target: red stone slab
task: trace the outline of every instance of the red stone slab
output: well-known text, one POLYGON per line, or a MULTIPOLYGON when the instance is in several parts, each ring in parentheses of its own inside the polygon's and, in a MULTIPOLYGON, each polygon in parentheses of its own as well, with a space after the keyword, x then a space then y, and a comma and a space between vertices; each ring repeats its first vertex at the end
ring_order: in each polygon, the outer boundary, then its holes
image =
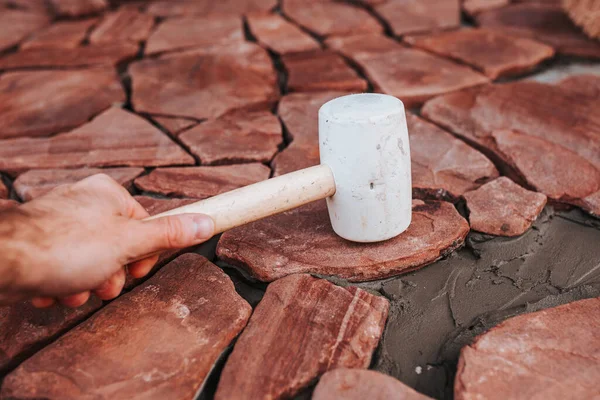
POLYGON ((390 399, 407 400, 426 400, 430 398, 417 392, 405 384, 390 376, 374 371, 358 369, 351 369, 339 368, 326 373, 321 377, 312 397, 313 400, 386 400, 390 399))
POLYGON ((4 380, 2 397, 23 398, 31 397, 54 398, 108 398, 193 399, 201 389, 206 378, 217 360, 246 324, 253 309, 235 291, 233 283, 223 271, 199 255, 185 254, 163 268, 146 283, 112 302, 94 316, 24 363, 4 380))
POLYGON ((177 136, 182 132, 198 124, 199 123, 195 120, 183 118, 178 118, 164 117, 152 116, 151 118, 170 133, 177 136))
POLYGON ((124 187, 130 188, 135 178, 144 172, 144 168, 111 168, 107 169, 89 168, 84 169, 62 170, 58 169, 44 170, 35 170, 29 171, 19 176, 13 184, 15 191, 23 201, 28 201, 41 196, 47 193, 56 187, 61 185, 74 183, 93 175, 101 173, 108 175, 124 187))
POLYGON ((204 16, 220 14, 239 15, 255 12, 267 12, 277 6, 277 0, 222 0, 218 1, 210 0, 181 0, 179 1, 167 0, 156 1, 149 5, 147 12, 154 15, 162 17, 187 16, 194 15, 204 16))
POLYGON ((600 75, 582 74, 584 75, 577 75, 566 78, 560 81, 558 85, 564 90, 577 92, 577 93, 592 97, 593 98, 600 98, 600 75))
POLYGON ((288 54, 316 50, 320 48, 319 43, 306 33, 277 14, 261 14, 248 14, 247 19, 250 30, 258 41, 260 45, 279 54, 288 54))
POLYGON ((472 229, 485 233, 501 236, 519 236, 527 231, 542 211, 547 200, 545 195, 527 190, 516 184, 507 177, 501 177, 482 186, 478 189, 464 194, 469 212, 469 220, 472 229))
POLYGON ((50 67, 84 67, 104 65, 108 65, 113 66, 121 62, 134 57, 138 51, 138 46, 130 43, 122 42, 120 43, 108 44, 88 46, 84 46, 71 49, 65 49, 49 47, 25 49, 15 53, 8 54, 0 58, 0 69, 5 69, 9 70, 16 69, 50 67))
POLYGON ((275 157, 272 162, 273 176, 278 176, 320 164, 319 148, 318 145, 313 145, 298 143, 291 143, 288 147, 278 154, 275 157))
POLYGON ((414 198, 431 198, 455 200, 467 191, 475 189, 484 183, 498 176, 498 172, 492 162, 482 154, 447 132, 430 123, 414 115, 409 113, 407 117, 410 138, 413 194, 414 198))
POLYGON ((76 325, 101 307, 102 301, 93 296, 85 305, 76 309, 71 309, 60 305, 47 309, 35 309, 30 302, 24 302, 12 305, 0 307, 0 373, 4 373, 64 332, 76 325))
POLYGON ((50 0, 51 5, 57 14, 61 16, 74 17, 79 17, 84 15, 100 13, 109 7, 109 2, 106 0, 50 0))
POLYGON ((382 335, 389 308, 388 300, 355 287, 340 287, 322 279, 317 279, 307 275, 292 275, 269 285, 263 298, 256 308, 247 327, 238 340, 221 376, 215 399, 272 399, 291 398, 325 372, 339 367, 358 368, 368 368, 372 355, 382 335))
POLYGON ((482 72, 491 79, 502 77, 518 75, 533 70, 538 64, 554 55, 554 51, 551 47, 527 38, 516 38, 497 31, 490 31, 483 29, 463 29, 435 34, 406 37, 405 41, 414 46, 470 65, 482 72))
POLYGON ((198 119, 215 118, 235 109, 267 109, 279 98, 279 89, 277 83, 277 76, 269 56, 265 50, 254 44, 244 43, 209 50, 171 55, 156 59, 147 59, 130 65, 129 70, 132 77, 133 96, 132 100, 136 110, 155 115, 186 117, 198 119))
POLYGON ((63 71, 10 72, 0 75, 0 139, 30 136, 45 136, 77 127, 107 108, 113 103, 125 101, 125 94, 114 70, 107 68, 96 68, 87 70, 63 71))
POLYGON ((348 58, 353 59, 360 58, 362 53, 380 53, 397 50, 403 48, 398 42, 382 34, 359 34, 355 35, 342 37, 334 37, 328 38, 325 42, 328 48, 333 49, 348 58))
POLYGON ((388 23, 395 35, 403 35, 409 33, 421 32, 458 27, 460 24, 460 4, 459 0, 400 0, 398 1, 389 1, 374 8, 376 13, 388 23))
POLYGON ((530 314, 521 315, 507 320, 478 338, 474 343, 462 349, 454 389, 455 399, 460 400, 479 398, 493 399, 521 399, 542 398, 550 400, 595 398, 598 394, 597 383, 600 379, 600 338, 597 333, 600 328, 600 299, 594 298, 575 302, 530 314))
POLYGON ((381 243, 369 244, 354 243, 340 238, 332 230, 325 202, 319 202, 231 230, 223 234, 218 244, 217 253, 221 259, 244 270, 254 278, 267 282, 295 273, 308 273, 340 277, 353 282, 381 279, 411 271, 433 262, 461 246, 469 230, 469 225, 449 202, 413 203, 413 218, 409 229, 396 238, 381 243))
POLYGON ((230 43, 237 44, 244 42, 243 22, 241 18, 237 16, 220 16, 218 17, 189 17, 168 19, 159 25, 149 38, 145 50, 145 54, 151 54, 184 49, 195 48, 207 48, 230 43))
POLYGON ((510 0, 464 0, 462 4, 464 11, 473 16, 481 12, 503 7, 510 4, 510 0))
POLYGON ((168 168, 156 169, 148 175, 136 179, 135 184, 140 190, 170 196, 175 196, 202 199, 214 196, 244 186, 268 179, 270 174, 270 169, 259 163, 252 164, 179 168, 168 168))
POLYGON ((561 4, 539 4, 534 2, 532 3, 516 4, 482 13, 477 16, 477 21, 482 27, 499 30, 517 36, 532 37, 555 48, 558 53, 586 57, 600 58, 600 42, 587 38, 583 32, 575 26, 562 9, 561 4))
POLYGON ((146 40, 149 36, 154 24, 154 17, 150 15, 128 8, 122 8, 114 12, 106 14, 90 35, 90 43, 94 44, 131 42, 136 44, 146 40))
POLYGON ((310 52, 285 55, 281 57, 287 72, 287 82, 288 90, 292 92, 330 91, 340 91, 363 92, 367 89, 368 85, 366 81, 360 78, 356 71, 349 66, 340 56, 329 50, 318 50, 310 52))
POLYGON ((2 51, 16 45, 33 33, 47 26, 50 22, 50 18, 46 15, 42 13, 30 12, 20 10, 4 9, 0 13, 0 51, 2 51))
POLYGON ((19 205, 19 203, 13 200, 8 200, 0 199, 0 211, 3 211, 8 209, 19 205))
POLYGON ((77 47, 82 43, 91 27, 98 22, 94 18, 77 21, 66 21, 56 22, 47 28, 37 32, 20 46, 21 49, 48 48, 49 47, 53 48, 72 49, 77 47))
POLYGON ((164 134, 141 117, 116 107, 113 107, 79 128, 67 133, 48 138, 32 138, 10 139, 0 141, 0 170, 13 174, 19 173, 34 169, 48 169, 94 167, 193 165, 194 159, 164 134))
POLYGON ((283 1, 283 13, 298 24, 308 30, 319 36, 345 35, 368 32, 382 32, 383 29, 376 19, 363 9, 357 6, 335 2, 325 1, 321 2, 291 1, 283 1))
POLYGON ((199 158, 201 165, 217 165, 256 162, 269 163, 278 151, 278 147, 283 141, 282 128, 279 119, 271 113, 265 112, 244 112, 229 114, 215 120, 209 120, 181 134, 180 140, 190 151, 194 155, 199 158))

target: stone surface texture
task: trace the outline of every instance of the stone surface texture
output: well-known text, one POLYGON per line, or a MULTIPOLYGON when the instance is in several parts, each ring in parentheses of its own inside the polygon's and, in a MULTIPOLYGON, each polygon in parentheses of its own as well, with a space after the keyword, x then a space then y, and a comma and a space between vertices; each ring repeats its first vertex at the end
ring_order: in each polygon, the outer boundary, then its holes
POLYGON ((9 139, 0 141, 0 171, 17 174, 33 169, 49 169, 95 167, 193 165, 194 159, 167 136, 141 117, 119 108, 112 107, 88 123, 70 132, 47 138, 31 138, 9 139))
POLYGON ((126 42, 138 43, 147 40, 154 25, 154 17, 131 9, 123 8, 114 12, 105 15, 90 35, 89 39, 90 43, 96 44, 103 43, 126 42))
POLYGON ((264 180, 268 179, 270 172, 269 168, 259 163, 252 164, 177 168, 166 168, 156 169, 148 175, 136 179, 135 184, 139 189, 147 192, 163 194, 164 195, 202 199, 210 197, 264 180))
POLYGON ((461 29, 461 30, 445 32, 437 34, 414 36, 403 39, 410 44, 428 51, 463 62, 482 72, 491 79, 522 74, 534 69, 539 63, 553 56, 555 51, 551 47, 527 38, 515 38, 496 31, 487 31, 483 29, 461 29))
POLYGON ((113 103, 125 100, 125 95, 115 72, 111 69, 95 68, 73 71, 8 72, 0 75, 0 139, 23 137, 45 136, 69 130, 82 124, 109 107, 113 103), (46 100, 52 98, 51 102, 46 100))
POLYGON ((312 398, 314 400, 386 400, 390 399, 405 400, 425 400, 430 398, 420 394, 394 378, 375 371, 356 369, 337 368, 324 374, 319 381, 312 398))
POLYGON ((217 360, 230 343, 246 325, 252 309, 235 291, 233 283, 221 270, 199 255, 185 254, 164 267, 146 283, 109 304, 100 312, 25 362, 5 379, 2 391, 4 397, 22 398, 31 397, 74 399, 79 398, 152 398, 193 399, 217 360))
POLYGON ((18 196, 24 201, 29 201, 45 194, 60 185, 75 183, 90 176, 101 173, 108 175, 124 187, 130 188, 134 179, 144 172, 144 168, 110 168, 106 169, 90 168, 83 169, 61 170, 60 169, 42 170, 32 170, 20 175, 15 181, 13 186, 18 196))
POLYGON ((20 10, 6 9, 2 9, 0 13, 0 51, 3 51, 16 45, 31 34, 43 28, 49 24, 50 20, 47 15, 38 13, 33 13, 20 10))
POLYGON ((516 184, 508 178, 501 177, 482 186, 478 189, 464 194, 469 212, 469 221, 472 229, 485 233, 500 236, 519 236, 529 229, 540 214, 546 204, 547 199, 544 194, 529 191, 516 184))
POLYGON ((257 162, 266 163, 270 162, 277 152, 279 146, 283 141, 282 129, 281 124, 277 117, 267 111, 262 112, 245 112, 229 114, 217 119, 204 122, 180 135, 180 140, 200 161, 201 165, 216 165, 242 163, 257 162))
POLYGON ((492 10, 493 9, 503 7, 510 4, 510 0, 464 0, 462 4, 462 8, 469 14, 472 16, 484 11, 492 10))
POLYGON ((279 15, 275 14, 264 14, 252 14, 247 17, 249 28, 252 33, 257 39, 260 45, 279 54, 288 54, 316 50, 320 48, 319 43, 310 36, 295 25, 289 22, 279 15))
POLYGON ((596 383, 600 377, 600 362, 598 330, 600 326, 600 298, 593 298, 509 319, 478 338, 475 342, 462 350, 458 368, 455 386, 455 398, 460 400, 476 398, 497 399, 511 398, 516 399, 528 399, 537 397, 546 399, 587 398, 597 397, 598 391, 596 383))
POLYGON ((86 37, 88 32, 98 21, 94 18, 77 21, 70 21, 58 22, 38 32, 21 44, 20 49, 46 48, 50 47, 54 48, 71 49, 78 47, 86 37))
POLYGON ((417 200, 413 205, 412 223, 407 231, 395 238, 381 243, 363 244, 346 241, 335 234, 332 230, 325 202, 319 202, 231 230, 222 235, 217 248, 218 256, 230 264, 242 269, 253 278, 267 283, 291 274, 308 273, 338 277, 354 282, 382 279, 417 269, 433 262, 461 246, 469 230, 468 224, 449 202, 424 202, 417 200))
POLYGON ((69 17, 79 17, 85 15, 97 13, 106 9, 110 6, 108 0, 50 0, 51 5, 58 15, 69 17))
POLYGON ((403 35, 408 33, 412 33, 457 27, 460 25, 460 0, 389 0, 375 7, 375 11, 388 23, 395 35, 403 35))
POLYGON ((383 297, 376 296, 356 287, 340 287, 322 279, 317 279, 307 275, 292 275, 270 285, 254 312, 247 327, 238 340, 221 376, 215 399, 254 398, 282 399, 292 397, 326 371, 340 367, 355 368, 367 368, 383 331, 388 312, 388 301, 383 297))
POLYGON ((219 15, 239 15, 256 12, 267 12, 277 6, 277 0, 223 0, 219 1, 209 0, 187 0, 175 2, 171 0, 153 1, 149 6, 147 12, 160 17, 168 17, 198 15, 198 16, 219 15))
POLYGON ((161 127, 165 129, 170 133, 174 135, 178 135, 182 132, 198 124, 197 120, 182 118, 163 117, 157 116, 152 116, 152 119, 158 123, 161 127))

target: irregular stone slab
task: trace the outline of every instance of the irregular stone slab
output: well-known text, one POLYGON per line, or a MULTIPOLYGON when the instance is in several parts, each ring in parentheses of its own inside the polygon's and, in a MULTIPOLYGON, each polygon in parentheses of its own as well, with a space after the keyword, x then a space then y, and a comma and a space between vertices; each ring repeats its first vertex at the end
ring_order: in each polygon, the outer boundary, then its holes
POLYGON ((318 145, 311 145, 299 143, 293 143, 277 155, 272 161, 273 175, 274 177, 296 171, 320 164, 320 154, 318 145))
POLYGON ((457 27, 460 25, 460 7, 459 0, 402 0, 398 1, 388 1, 381 5, 375 7, 375 11, 388 23, 395 35, 403 35, 409 33, 422 32, 457 27))
POLYGON ((88 123, 70 132, 49 138, 31 138, 9 139, 0 141, 0 170, 14 175, 28 170, 37 169, 125 166, 148 166, 193 165, 195 160, 162 132, 140 117, 114 106, 88 123))
POLYGON ((121 62, 134 57, 138 51, 138 46, 130 43, 123 42, 119 43, 78 47, 71 49, 65 49, 49 47, 25 49, 15 53, 8 54, 0 58, 0 69, 5 69, 9 70, 14 69, 49 67, 83 67, 103 65, 115 65, 121 62))
POLYGON ((411 113, 407 113, 407 121, 409 130, 411 153, 413 197, 418 198, 426 198, 447 199, 455 202, 461 195, 467 191, 475 189, 485 182, 493 179, 499 175, 494 165, 489 159, 479 152, 440 128, 423 120, 411 113))
POLYGON ((292 397, 326 371, 340 367, 355 368, 367 368, 383 331, 390 303, 383 297, 376 296, 356 287, 340 287, 322 279, 317 279, 307 275, 292 275, 269 285, 263 298, 256 308, 248 325, 238 340, 226 364, 220 379, 215 399, 258 398, 282 399, 292 397))
POLYGON ((55 12, 60 16, 75 17, 79 17, 83 15, 94 14, 101 12, 108 8, 109 4, 107 0, 50 0, 52 6, 55 12))
POLYGON ((279 89, 277 83, 277 76, 269 56, 265 50, 254 44, 243 43, 210 50, 171 55, 156 59, 147 59, 132 64, 129 69, 133 82, 133 93, 132 100, 136 110, 156 115, 186 117, 198 119, 215 118, 235 109, 268 109, 279 98, 279 89))
POLYGON ((282 59, 286 69, 288 76, 287 82, 288 90, 293 92, 326 91, 331 90, 342 91, 363 92, 367 89, 368 85, 366 81, 359 77, 355 70, 350 67, 340 56, 330 51, 317 50, 312 52, 284 55, 282 59))
POLYGON ((371 16, 363 9, 353 5, 326 1, 319 2, 293 1, 283 1, 283 10, 284 14, 304 28, 322 37, 336 35, 343 35, 370 32, 382 32, 383 29, 376 19, 371 16))
POLYGON ((152 119, 158 123, 162 127, 172 134, 177 136, 180 133, 198 124, 196 120, 182 118, 160 117, 156 116, 152 116, 152 119))
POLYGON ((375 371, 356 369, 348 369, 340 368, 328 372, 323 375, 315 389, 312 398, 314 400, 361 400, 365 399, 376 400, 396 399, 403 400, 425 400, 430 398, 417 392, 396 379, 384 374, 375 371))
POLYGON ((137 44, 147 39, 154 25, 154 17, 130 8, 122 8, 114 12, 106 14, 98 25, 91 34, 89 39, 92 44, 131 42, 137 44))
POLYGON ((269 163, 278 151, 278 147, 283 141, 282 128, 279 119, 271 113, 265 112, 244 112, 229 114, 215 120, 209 120, 181 134, 180 140, 190 151, 194 155, 199 158, 202 165, 217 165, 256 162, 269 163))
POLYGON ((579 93, 594 98, 598 98, 600 95, 600 71, 598 71, 598 75, 593 75, 589 74, 583 75, 577 75, 566 78, 562 80, 558 84, 562 89, 579 93))
POLYGON ((0 13, 0 51, 6 50, 16 45, 31 34, 47 26, 50 22, 50 18, 46 14, 10 9, 3 9, 0 13))
POLYGON ((270 169, 259 163, 238 165, 180 168, 167 168, 157 169, 147 175, 133 181, 140 190, 171 196, 176 196, 202 199, 214 196, 244 186, 268 179, 270 174, 270 169))
POLYGON ((146 54, 150 54, 192 48, 205 48, 232 43, 240 44, 244 42, 243 22, 241 18, 236 16, 226 16, 222 17, 211 17, 201 18, 195 17, 168 19, 157 27, 148 40, 145 50, 146 54))
POLYGON ((34 397, 53 398, 150 398, 193 399, 201 389, 208 374, 219 357, 246 324, 253 309, 235 291, 233 283, 223 271, 199 255, 186 254, 164 267, 144 284, 114 301, 92 317, 25 362, 5 378, 2 393, 3 397, 22 398, 34 397))
MULTIPOLYGON (((12 305, 0 307, 0 373, 3 374, 42 347, 86 318, 102 306, 102 301, 93 295, 86 304, 76 309, 72 309, 58 305, 48 309, 37 309, 29 302, 24 302, 12 305)), ((0 203, 0 211, 3 207, 0 203)), ((19 203, 14 202, 13 206, 19 203)))
POLYGON ((478 338, 476 342, 462 349, 455 384, 455 398, 460 400, 474 398, 499 399, 527 399, 541 394, 545 399, 590 398, 597 396, 598 389, 596 384, 600 378, 599 338, 597 334, 600 324, 600 299, 592 298, 529 314, 523 315, 509 319, 478 338))
POLYGON ((92 18, 79 21, 69 21, 57 22, 33 35, 30 39, 21 44, 20 49, 46 48, 50 47, 55 48, 72 49, 77 47, 82 43, 91 27, 97 23, 97 19, 92 18))
POLYGON ((586 57, 600 58, 600 42, 590 39, 578 28, 574 24, 564 12, 560 4, 540 4, 534 2, 530 3, 516 4, 482 13, 477 16, 477 23, 484 28, 497 29, 517 36, 532 37, 555 48, 558 53, 586 57))
POLYGON ((463 9, 469 14, 473 16, 481 12, 491 10, 497 8, 503 7, 510 4, 510 0, 465 0, 462 4, 463 9))
POLYGON ((60 169, 42 170, 35 170, 29 171, 19 176, 13 184, 15 191, 23 201, 29 201, 45 194, 60 185, 75 183, 85 178, 93 175, 102 173, 109 176, 123 186, 129 189, 133 182, 133 180, 144 172, 144 168, 112 168, 106 169, 87 168, 83 169, 63 170, 60 169))
POLYGON ((8 200, 0 199, 0 211, 3 211, 8 209, 19 205, 19 203, 15 201, 11 200, 8 200))
POLYGON ((86 122, 92 117, 109 107, 112 103, 125 101, 125 94, 114 70, 106 68, 96 68, 83 70, 61 71, 11 72, 0 75, 0 139, 30 136, 44 136, 74 128, 86 122))
POLYGON ((382 34, 357 34, 357 35, 341 37, 334 37, 328 38, 325 42, 328 48, 333 49, 348 58, 353 59, 360 58, 361 53, 379 53, 397 50, 402 47, 394 40, 389 37, 382 34))
POLYGON ((319 43, 306 33, 277 14, 252 14, 247 17, 248 24, 251 32, 257 39, 260 45, 279 54, 288 54, 320 49, 319 43))
POLYGON ((554 55, 554 51, 551 47, 527 38, 516 38, 497 32, 480 29, 462 29, 460 30, 427 35, 407 37, 403 39, 412 45, 434 53, 460 61, 470 65, 482 72, 491 79, 502 77, 518 75, 533 70, 538 64, 554 55))
POLYGON ((554 65, 543 71, 527 78, 528 79, 544 83, 555 84, 566 78, 581 75, 595 75, 600 76, 600 70, 595 63, 591 63, 583 61, 575 62, 577 61, 571 63, 554 65))
POLYGON ((407 231, 395 238, 381 243, 369 244, 352 243, 339 237, 332 230, 325 202, 319 202, 231 230, 223 234, 218 244, 217 253, 220 258, 234 266, 242 268, 255 279, 269 282, 294 273, 308 273, 339 277, 354 282, 381 279, 411 271, 433 262, 461 246, 469 230, 469 225, 450 203, 416 201, 413 205, 412 223, 407 231))
POLYGON ((543 210, 547 200, 545 195, 527 190, 516 184, 507 177, 501 177, 482 186, 478 189, 464 194, 470 214, 469 219, 471 228, 480 232, 501 236, 519 236, 527 231, 543 210))
POLYGON ((222 0, 218 1, 210 0, 187 0, 175 2, 171 0, 165 0, 161 1, 156 1, 149 5, 147 12, 154 15, 162 17, 187 16, 194 15, 206 16, 209 15, 240 15, 255 12, 265 12, 269 11, 277 6, 277 0, 222 0))

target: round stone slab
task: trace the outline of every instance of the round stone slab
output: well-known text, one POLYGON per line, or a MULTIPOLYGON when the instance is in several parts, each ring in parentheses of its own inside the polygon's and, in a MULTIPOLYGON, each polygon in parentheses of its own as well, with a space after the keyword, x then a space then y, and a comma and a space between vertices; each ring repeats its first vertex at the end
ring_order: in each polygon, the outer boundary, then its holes
POLYGON ((221 259, 244 270, 253 278, 269 282, 294 273, 308 273, 340 277, 354 282, 381 279, 411 271, 433 262, 461 246, 469 230, 468 223, 456 210, 451 203, 413 201, 412 223, 406 232, 391 240, 372 244, 363 244, 346 241, 335 234, 332 229, 324 200, 223 233, 216 252, 221 259))

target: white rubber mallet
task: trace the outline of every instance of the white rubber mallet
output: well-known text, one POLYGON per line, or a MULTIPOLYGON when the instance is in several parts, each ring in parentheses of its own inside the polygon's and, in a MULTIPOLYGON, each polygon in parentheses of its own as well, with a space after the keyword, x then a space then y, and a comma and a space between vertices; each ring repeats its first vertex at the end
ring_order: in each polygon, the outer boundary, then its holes
POLYGON ((380 94, 357 94, 337 98, 324 104, 319 111, 319 138, 321 165, 280 176, 157 215, 152 218, 178 214, 199 213, 212 216, 217 234, 235 227, 295 208, 314 201, 326 198, 331 221, 334 231, 343 238, 357 242, 376 242, 393 238, 407 229, 411 221, 412 209, 411 167, 409 141, 404 107, 401 101, 394 97, 380 94))

